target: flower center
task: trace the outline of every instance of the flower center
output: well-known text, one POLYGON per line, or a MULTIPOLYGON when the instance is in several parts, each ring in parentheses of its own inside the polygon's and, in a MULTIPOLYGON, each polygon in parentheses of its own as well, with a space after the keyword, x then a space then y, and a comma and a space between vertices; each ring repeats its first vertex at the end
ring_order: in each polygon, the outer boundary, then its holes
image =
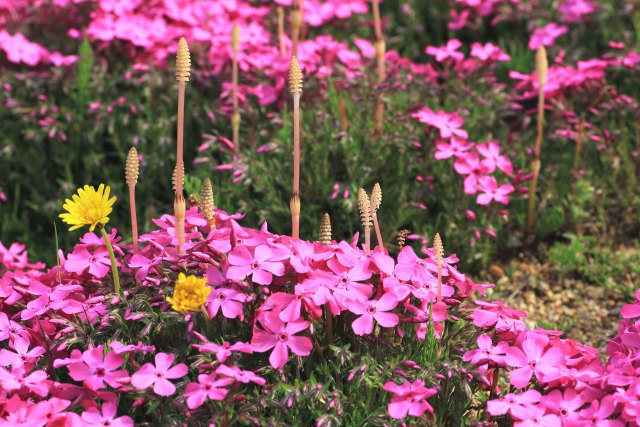
POLYGON ((367 308, 367 313, 370 314, 375 314, 376 312, 376 308, 372 306, 371 306, 367 308))
POLYGON ((224 294, 220 294, 218 297, 218 298, 220 301, 224 301, 226 297, 225 296, 224 294))
POLYGON ((288 334, 284 333, 283 333, 279 335, 279 340, 282 342, 286 342, 288 339, 288 334))
POLYGON ((103 377, 105 375, 105 371, 104 368, 97 368, 95 372, 95 375, 98 377, 103 377))
POLYGON ((255 270, 259 268, 259 264, 256 262, 254 262, 251 266, 253 270, 255 270))
POLYGON ((161 372, 156 372, 155 376, 158 378, 161 378, 165 375, 161 372))

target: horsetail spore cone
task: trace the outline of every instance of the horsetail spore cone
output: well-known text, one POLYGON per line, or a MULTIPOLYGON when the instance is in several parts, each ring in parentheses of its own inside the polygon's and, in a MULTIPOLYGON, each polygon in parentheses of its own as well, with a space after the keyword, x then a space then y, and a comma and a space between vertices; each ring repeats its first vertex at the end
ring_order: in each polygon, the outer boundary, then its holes
POLYGON ((444 257, 444 250, 442 241, 438 232, 434 237, 433 244, 433 249, 436 260, 437 268, 438 279, 437 298, 437 302, 442 301, 442 269, 444 257))
POLYGON ((322 218, 320 225, 319 235, 319 239, 320 243, 325 244, 331 244, 332 238, 332 231, 330 217, 328 213, 325 213, 322 218))
POLYGON ((382 199, 382 195, 380 183, 376 183, 373 188, 371 196, 371 216, 375 230, 378 243, 378 245, 381 249, 384 248, 384 245, 379 224, 377 217, 377 211, 381 205, 382 199))
POLYGON ((299 189, 300 181, 300 99, 302 92, 303 85, 301 68, 297 59, 294 55, 290 60, 289 82, 290 90, 293 96, 293 126, 294 130, 293 141, 294 150, 293 173, 293 195, 291 201, 292 227, 292 238, 297 239, 299 235, 300 203, 300 187, 299 189), (297 201, 297 215, 294 211, 294 197, 297 201))
POLYGON ((136 148, 132 147, 128 154, 125 165, 125 180, 128 186, 129 192, 130 210, 132 233, 133 251, 138 254, 139 248, 137 220, 135 197, 135 188, 139 175, 139 163, 138 154, 136 148))
POLYGON ((358 194, 358 202, 362 225, 364 229, 365 233, 365 252, 368 254, 370 251, 371 244, 370 243, 370 234, 372 221, 371 216, 371 203, 369 197, 364 189, 360 187, 358 194))
POLYGON ((201 189, 200 196, 200 204, 205 218, 208 222, 211 228, 211 229, 215 229, 216 224, 215 217, 215 208, 214 199, 211 180, 207 177, 203 182, 201 189))

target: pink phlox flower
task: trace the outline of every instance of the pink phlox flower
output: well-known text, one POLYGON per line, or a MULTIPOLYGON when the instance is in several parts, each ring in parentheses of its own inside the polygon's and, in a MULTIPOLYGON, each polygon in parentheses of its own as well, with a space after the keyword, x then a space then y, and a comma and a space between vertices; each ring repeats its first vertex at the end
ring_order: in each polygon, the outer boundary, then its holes
POLYGON ((635 294, 636 301, 634 303, 625 305, 621 309, 621 316, 626 319, 630 319, 640 317, 640 288, 635 294))
POLYGON ((44 426, 53 427, 59 425, 68 425, 64 423, 66 415, 63 411, 70 406, 71 401, 53 397, 48 400, 41 401, 29 408, 28 415, 28 419, 34 421, 34 425, 44 426))
MULTIPOLYGON (((88 249, 92 249, 100 247, 106 249, 106 243, 103 237, 98 235, 93 232, 87 232, 80 239, 81 245, 88 249)), ((117 229, 113 228, 108 234, 110 240, 113 248, 116 255, 124 256, 124 253, 122 249, 118 244, 122 239, 122 236, 117 236, 117 229)))
POLYGON ((221 310, 224 317, 232 319, 239 317, 242 321, 244 318, 243 305, 247 300, 246 294, 236 289, 230 288, 220 287, 218 288, 214 288, 208 297, 205 305, 209 318, 213 319, 217 315, 219 310, 221 310))
POLYGON ((413 384, 406 380, 402 385, 398 385, 391 381, 384 384, 383 389, 394 394, 388 406, 388 412, 391 417, 395 419, 402 419, 409 415, 416 417, 422 417, 426 411, 432 415, 433 409, 426 399, 436 394, 439 388, 435 387, 427 388, 423 380, 416 380, 413 384))
POLYGON ((515 188, 509 184, 498 186, 496 179, 492 176, 486 176, 478 178, 479 189, 482 193, 477 195, 476 202, 480 205, 487 205, 493 201, 495 201, 504 204, 509 204, 509 195, 515 191, 515 188))
POLYGON ((525 413, 521 414, 520 421, 514 422, 514 427, 561 427, 563 424, 561 420, 554 414, 546 413, 545 408, 538 406, 530 406, 525 413))
POLYGON ((561 25, 552 22, 541 28, 536 28, 531 36, 528 44, 529 48, 534 51, 538 50, 540 46, 552 46, 557 38, 567 33, 568 31, 568 27, 561 25))
MULTIPOLYGON (((445 278, 449 277, 458 282, 465 282, 467 279, 464 274, 460 273, 458 269, 453 265, 459 262, 459 259, 455 253, 453 253, 443 258, 442 263, 442 274, 445 278)), ((435 271, 431 270, 435 273, 437 272, 437 259, 435 254, 432 248, 424 248, 420 251, 429 257, 435 266, 435 271)), ((434 269, 431 266, 430 269, 434 269)))
POLYGON ((4 265, 5 268, 9 270, 21 270, 26 268, 39 269, 44 268, 44 264, 40 263, 32 264, 28 263, 28 253, 24 244, 16 243, 12 243, 7 249, 0 240, 0 264, 4 265))
POLYGON ((483 301, 476 300, 475 303, 483 308, 475 308, 472 315, 474 325, 481 328, 486 329, 494 327, 498 333, 503 333, 507 332, 518 333, 525 330, 526 326, 519 318, 526 317, 526 312, 513 309, 513 308, 504 306, 500 301, 488 303, 483 301))
POLYGON ((29 332, 19 323, 9 319, 6 313, 0 311, 0 342, 10 339, 14 340, 19 337, 25 339, 29 339, 29 332))
POLYGON ((64 269, 69 272, 80 274, 88 269, 89 274, 97 278, 102 278, 109 274, 111 266, 109 255, 107 249, 99 248, 94 251, 92 255, 85 247, 77 245, 71 254, 69 254, 67 260, 64 265, 64 269))
MULTIPOLYGON (((345 241, 338 242, 338 250, 335 251, 335 257, 342 266, 350 268, 357 266, 361 269, 368 269, 369 260, 368 257, 363 250, 356 248, 358 241, 358 235, 356 235, 350 244, 345 241)), ((320 259, 314 256, 314 260, 318 260, 320 259)))
POLYGON ((311 299, 314 305, 318 307, 328 304, 332 314, 337 315, 345 308, 338 302, 335 294, 336 288, 335 283, 337 278, 334 274, 321 270, 316 270, 311 277, 306 279, 295 287, 295 293, 298 295, 311 295, 311 299))
POLYGON ((155 267, 161 264, 164 256, 153 256, 150 258, 142 254, 138 253, 133 255, 128 264, 129 267, 133 269, 137 269, 135 276, 136 280, 143 280, 149 276, 149 272, 152 268, 154 273, 158 271, 153 267, 155 267))
POLYGON ((578 410, 587 402, 582 395, 573 388, 567 388, 563 391, 559 390, 554 390, 542 397, 541 404, 559 416, 563 423, 573 419, 578 410))
POLYGON ((375 266, 379 269, 381 276, 385 292, 392 292, 396 297, 400 301, 404 300, 410 293, 409 286, 405 283, 401 282, 394 270, 395 268, 395 262, 393 258, 379 250, 375 250, 372 255, 371 258, 375 266))
POLYGON ((198 375, 198 383, 190 383, 186 385, 184 396, 187 400, 187 406, 191 409, 199 408, 205 401, 207 399, 218 401, 224 400, 229 390, 222 388, 235 382, 234 379, 226 376, 222 378, 218 379, 218 375, 214 372, 209 374, 202 374, 198 375))
POLYGON ((21 319, 26 320, 42 315, 50 310, 59 310, 67 314, 77 314, 85 310, 83 303, 71 297, 72 292, 82 291, 83 288, 79 285, 66 285, 60 284, 54 287, 50 287, 35 281, 30 286, 28 292, 33 295, 40 295, 36 299, 29 301, 26 308, 21 313, 21 319))
POLYGON ((12 366, 12 368, 17 368, 25 366, 30 369, 40 356, 45 353, 44 347, 36 346, 31 349, 29 347, 31 343, 28 339, 18 336, 12 341, 8 344, 13 351, 6 349, 0 349, 0 366, 12 366))
POLYGON ((360 51, 363 57, 368 58, 372 58, 376 55, 376 51, 374 46, 369 40, 360 38, 355 38, 353 41, 356 46, 360 51))
POLYGON ((484 46, 480 43, 474 42, 471 46, 470 56, 477 58, 484 62, 491 61, 491 62, 500 61, 505 61, 507 62, 511 60, 511 57, 503 51, 500 47, 495 45, 491 43, 486 43, 484 46))
POLYGON ((169 396, 175 393, 176 387, 168 380, 185 377, 188 372, 188 367, 183 362, 171 367, 175 359, 175 355, 160 352, 155 355, 155 366, 151 363, 146 363, 136 372, 131 377, 131 384, 135 387, 142 390, 147 388, 153 385, 154 393, 161 396, 169 396))
POLYGON ((453 157, 459 157, 464 155, 464 153, 474 148, 475 144, 474 142, 469 142, 463 139, 458 138, 452 135, 448 143, 445 141, 436 141, 435 143, 437 150, 434 154, 434 158, 438 160, 442 160, 447 159, 453 157))
POLYGON ((504 360, 507 365, 517 368, 510 373, 510 381, 513 386, 519 388, 527 387, 534 373, 537 380, 542 383, 551 381, 559 377, 559 368, 564 362, 564 353, 556 347, 547 348, 550 339, 545 335, 533 332, 527 332, 522 334, 517 338, 520 342, 519 346, 512 346, 507 349, 504 360))
POLYGON ((462 45, 460 41, 456 39, 451 39, 444 45, 439 47, 433 46, 427 46, 425 51, 428 55, 435 56, 436 62, 442 62, 449 58, 453 59, 455 62, 460 61, 464 59, 464 54, 457 51, 462 45))
POLYGON ((228 255, 228 261, 230 266, 227 270, 227 277, 234 280, 242 280, 250 275, 253 282, 263 285, 270 285, 273 279, 273 275, 280 276, 284 274, 285 268, 283 262, 274 261, 270 261, 273 251, 269 246, 262 244, 255 248, 253 255, 246 246, 240 245, 235 247, 228 255))
POLYGON ((120 355, 128 353, 144 353, 142 354, 150 353, 155 351, 155 346, 151 345, 145 345, 140 341, 136 344, 129 344, 127 345, 117 340, 109 341, 109 346, 113 351, 116 355, 120 355))
POLYGON ((589 0, 564 0, 558 8, 558 12, 564 16, 564 22, 569 23, 575 23, 581 21, 583 16, 591 14, 597 9, 597 4, 589 0))
POLYGON ((464 190, 465 194, 475 194, 478 190, 478 181, 480 177, 484 176, 487 172, 486 166, 483 165, 480 160, 477 152, 473 151, 474 152, 468 152, 457 158, 454 163, 454 168, 458 174, 465 176, 464 183, 464 190))
POLYGON ((224 363, 232 354, 234 352, 239 352, 247 354, 253 354, 253 347, 250 343, 238 342, 231 344, 226 341, 219 345, 214 343, 206 342, 203 344, 194 344, 193 346, 202 352, 215 353, 217 359, 220 363, 224 363))
POLYGON ((504 366, 504 358, 508 344, 505 342, 501 341, 494 347, 491 339, 488 335, 484 334, 477 338, 478 349, 467 351, 463 356, 463 361, 469 361, 474 365, 485 364, 491 362, 499 366, 504 366))
POLYGON ((629 424, 619 420, 610 419, 616 415, 616 406, 615 397, 612 395, 608 395, 599 400, 594 400, 589 407, 579 412, 579 418, 567 423, 567 427, 597 426, 598 427, 623 427, 629 424))
POLYGON ((476 149, 483 157, 481 163, 486 169, 486 173, 493 173, 498 168, 509 176, 513 175, 513 167, 510 159, 506 156, 500 154, 500 145, 495 141, 489 141, 487 144, 477 144, 476 149))
POLYGON ((121 381, 128 377, 127 370, 116 370, 124 363, 125 359, 112 351, 108 351, 104 355, 104 346, 101 345, 94 348, 90 346, 82 355, 82 360, 77 362, 72 363, 68 366, 70 377, 76 381, 84 381, 85 386, 92 390, 98 390, 104 388, 106 383, 115 389, 121 387, 121 381))
POLYGON ((352 323, 352 327, 356 335, 364 335, 369 334, 373 331, 374 319, 381 326, 387 328, 395 327, 399 323, 399 318, 396 313, 388 313, 398 305, 398 298, 392 293, 386 293, 378 300, 370 300, 365 302, 349 300, 347 305, 347 309, 355 314, 361 315, 352 323))
POLYGON ((261 386, 267 383, 265 379, 257 375, 253 371, 242 370, 235 366, 220 365, 216 369, 216 373, 222 375, 232 378, 236 381, 243 383, 247 383, 252 382, 261 386))
POLYGON ((300 274, 308 273, 312 268, 314 251, 314 244, 303 240, 297 240, 292 243, 293 249, 293 256, 290 257, 289 262, 295 271, 300 274))
POLYGON ((299 320, 301 317, 301 311, 303 306, 309 311, 314 311, 317 307, 309 293, 305 292, 303 287, 296 286, 296 292, 292 294, 281 292, 273 293, 263 304, 259 310, 262 312, 266 312, 275 310, 279 312, 280 319, 284 322, 291 322, 299 320))
POLYGON ((508 393, 501 399, 495 399, 487 402, 487 411, 494 416, 500 416, 509 413, 517 419, 524 419, 531 410, 532 407, 540 401, 542 395, 536 390, 528 390, 518 394, 508 393))
POLYGON ((447 113, 442 110, 435 112, 429 108, 426 107, 411 115, 411 117, 417 119, 418 121, 439 129, 440 135, 441 138, 446 139, 456 136, 466 140, 468 137, 468 133, 464 130, 459 128, 464 124, 464 119, 455 112, 453 113, 447 113))
POLYGON ((281 320, 277 311, 273 311, 268 313, 258 316, 258 321, 254 326, 253 335, 251 343, 255 352, 265 352, 273 348, 269 360, 272 366, 277 369, 282 369, 287 362, 289 356, 288 349, 290 348, 295 355, 302 356, 308 356, 313 348, 311 340, 305 336, 295 336, 295 334, 309 327, 309 321, 299 321, 286 323, 281 320), (258 322, 262 324, 263 330, 257 326, 258 322))
POLYGON ((398 255, 397 259, 397 263, 394 269, 394 272, 400 280, 407 281, 415 281, 420 283, 431 282, 437 278, 432 274, 437 271, 437 266, 431 258, 425 259, 419 258, 410 246, 405 246, 398 255))
POLYGON ((40 45, 29 41, 23 34, 18 32, 13 35, 8 34, 5 30, 0 30, 0 49, 4 50, 9 61, 15 63, 23 63, 33 67, 34 66, 41 62, 45 62, 48 56, 48 51, 40 45))
MULTIPOLYGON (((429 303, 436 300, 438 284, 436 277, 430 277, 427 281, 412 280, 409 289, 413 296, 423 302, 429 303)), ((453 296, 454 292, 453 287, 443 283, 441 290, 442 296, 447 298, 453 296)))
POLYGON ((10 372, 0 366, 0 383, 2 388, 6 391, 19 391, 23 389, 27 390, 41 397, 46 396, 49 392, 49 386, 47 380, 48 377, 45 371, 41 370, 33 371, 27 375, 24 365, 13 369, 10 372))
POLYGON ((134 423, 132 418, 128 416, 117 417, 117 402, 106 401, 102 404, 101 411, 96 407, 89 408, 81 414, 83 425, 101 427, 105 426, 114 427, 133 427, 134 423))
POLYGON ((339 301, 344 308, 344 305, 340 299, 348 299, 364 301, 368 299, 373 294, 373 288, 371 284, 362 282, 370 279, 372 275, 371 271, 368 267, 368 263, 358 263, 350 268, 344 266, 336 259, 332 259, 327 262, 327 265, 334 274, 333 278, 334 294, 339 297, 339 301))

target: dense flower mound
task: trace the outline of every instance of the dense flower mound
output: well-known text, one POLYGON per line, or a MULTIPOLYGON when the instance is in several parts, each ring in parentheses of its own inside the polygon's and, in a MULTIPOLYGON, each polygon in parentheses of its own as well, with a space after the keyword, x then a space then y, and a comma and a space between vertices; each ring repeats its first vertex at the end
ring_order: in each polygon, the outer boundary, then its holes
MULTIPOLYGON (((351 242, 336 242, 326 245, 269 233, 266 222, 260 230, 242 227, 237 221, 241 216, 217 211, 214 230, 195 207, 187 212, 185 253, 175 251, 174 218, 167 214, 154 221, 158 228, 140 237, 145 248, 133 255, 112 230, 110 238, 118 255, 124 295, 113 294, 106 278, 105 239, 89 231, 66 257, 60 252, 60 265, 50 269, 29 264, 21 246, 1 247, 2 275, 0 282, 0 405, 3 422, 18 425, 134 425, 128 410, 163 398, 187 419, 211 420, 211 401, 233 406, 250 397, 257 386, 267 395, 274 390, 271 382, 293 365, 298 370, 310 369, 302 360, 318 356, 331 327, 337 335, 370 337, 380 345, 401 345, 405 342, 432 342, 434 350, 464 360, 463 366, 446 361, 444 370, 419 379, 405 373, 422 369, 409 359, 399 369, 405 381, 383 381, 381 389, 388 392, 388 415, 392 418, 432 416, 434 409, 428 401, 437 397, 444 380, 457 372, 475 381, 480 394, 488 393, 487 412, 496 417, 509 416, 519 425, 638 425, 638 365, 640 301, 625 307, 619 335, 608 345, 609 361, 603 365, 596 349, 560 337, 558 332, 539 329, 529 332, 520 319, 527 314, 498 303, 469 299, 489 286, 475 283, 455 269, 455 255, 442 260, 442 302, 438 302, 437 262, 430 248, 420 257, 409 247, 403 247, 396 260, 378 248, 369 253, 359 248, 357 234, 351 242), (451 332, 477 338, 478 349, 452 349, 451 332)), ((345 381, 351 381, 367 368, 356 368, 345 381)))

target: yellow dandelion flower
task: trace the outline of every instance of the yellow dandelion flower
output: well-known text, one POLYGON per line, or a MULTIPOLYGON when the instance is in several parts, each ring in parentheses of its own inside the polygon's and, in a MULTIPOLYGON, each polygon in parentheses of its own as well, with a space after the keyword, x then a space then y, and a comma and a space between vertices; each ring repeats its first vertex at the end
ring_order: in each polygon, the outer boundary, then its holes
POLYGON ((72 200, 66 199, 63 208, 66 212, 59 215, 65 223, 71 225, 70 231, 80 228, 86 225, 90 226, 90 231, 94 231, 95 227, 99 224, 106 224, 109 220, 108 216, 112 211, 112 206, 116 200, 115 196, 109 199, 110 191, 110 186, 101 183, 97 190, 92 186, 86 185, 82 188, 77 189, 77 193, 72 196, 72 200))
POLYGON ((175 286, 173 297, 167 297, 167 300, 171 305, 173 309, 181 313, 185 314, 191 311, 199 311, 205 302, 211 292, 211 288, 206 285, 207 279, 198 277, 191 275, 187 276, 183 273, 180 273, 175 286))

